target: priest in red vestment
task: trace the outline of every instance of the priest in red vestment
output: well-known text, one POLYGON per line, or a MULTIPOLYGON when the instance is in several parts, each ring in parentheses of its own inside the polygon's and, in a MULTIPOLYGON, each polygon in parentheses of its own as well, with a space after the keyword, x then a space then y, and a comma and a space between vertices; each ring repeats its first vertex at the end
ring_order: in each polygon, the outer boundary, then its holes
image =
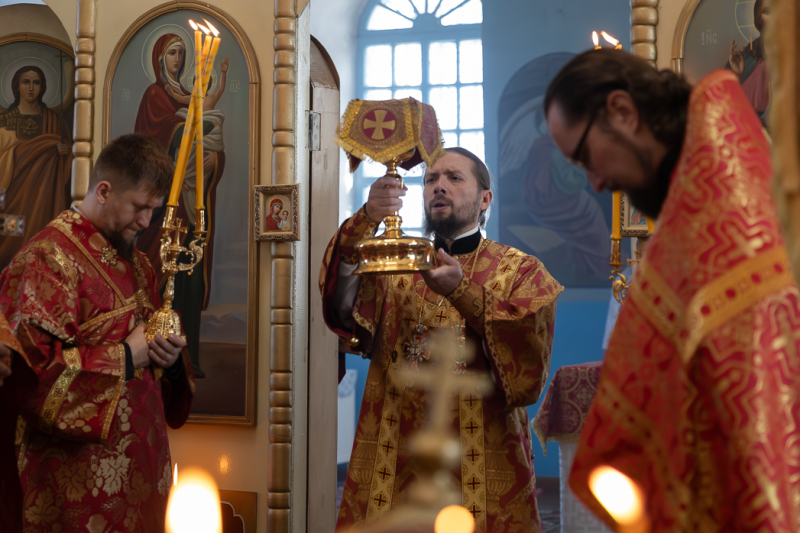
POLYGON ((591 492, 587 481, 595 468, 607 464, 638 482, 651 532, 797 533, 800 527, 800 295, 792 277, 769 185, 772 175, 770 150, 759 120, 734 74, 728 71, 715 71, 692 88, 672 71, 655 71, 646 61, 617 50, 595 50, 575 57, 553 80, 544 102, 552 135, 562 152, 584 167, 595 189, 623 189, 637 208, 659 221, 623 304, 605 356, 598 391, 584 426, 569 483, 576 495, 613 529, 622 530, 591 492))
POLYGON ((426 415, 426 392, 400 378, 400 370, 425 365, 429 358, 427 336, 442 327, 464 332, 466 344, 476 347, 477 355, 469 364, 453 359, 453 372, 488 375, 496 385, 492 392, 483 396, 462 391, 451 420, 453 431, 461 437, 461 460, 450 479, 462 495, 461 504, 473 514, 478 532, 539 532, 531 436, 526 407, 536 402, 548 377, 555 322, 556 298, 563 289, 540 261, 515 249, 483 238, 480 231, 492 198, 489 171, 481 160, 462 148, 451 148, 425 173, 424 204, 427 232, 435 234, 441 266, 432 271, 410 275, 354 276, 357 260, 354 245, 374 233, 383 217, 401 209, 403 191, 390 176, 375 181, 366 204, 340 227, 329 245, 321 271, 320 283, 326 323, 340 338, 372 359, 336 528, 373 523, 403 501, 416 478, 415 465, 410 463, 405 440, 423 425, 426 415))
POLYGON ((172 162, 161 146, 150 137, 134 134, 118 138, 105 146, 95 165, 86 199, 76 209, 64 211, 22 249, 0 277, 0 309, 21 344, 22 359, 35 378, 21 400, 22 415, 17 430, 18 465, 23 497, 21 513, 25 532, 112 531, 163 532, 167 500, 172 481, 167 425, 178 429, 188 418, 194 386, 184 340, 174 335, 158 336, 148 344, 143 333, 144 325, 160 303, 156 275, 145 255, 134 248, 134 235, 149 224, 153 210, 161 205, 172 180, 172 162))

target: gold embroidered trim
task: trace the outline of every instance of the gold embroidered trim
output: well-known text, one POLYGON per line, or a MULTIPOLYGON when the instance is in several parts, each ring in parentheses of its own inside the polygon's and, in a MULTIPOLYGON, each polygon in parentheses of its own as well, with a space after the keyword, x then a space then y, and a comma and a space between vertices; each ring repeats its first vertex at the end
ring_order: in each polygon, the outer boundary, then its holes
POLYGON ((487 532, 486 461, 484 434, 483 401, 479 395, 460 391, 459 401, 461 459, 462 506, 470 512, 475 520, 475 531, 482 533, 487 532))
POLYGON ((659 473, 658 478, 662 480, 664 493, 668 504, 679 523, 684 523, 684 517, 688 508, 689 494, 687 485, 672 472, 668 451, 659 438, 660 433, 654 426, 652 420, 630 403, 628 399, 614 384, 610 379, 606 380, 602 378, 594 400, 612 419, 612 424, 618 424, 631 434, 637 443, 641 444, 652 463, 659 473))
POLYGON ((113 282, 105 271, 90 253, 75 236, 71 233, 71 225, 69 231, 60 225, 53 226, 67 237, 81 252, 88 259, 90 263, 112 289, 118 298, 118 301, 117 305, 121 305, 125 300, 125 298, 117 285, 113 282))
POLYGON ((684 362, 688 362, 704 337, 709 333, 737 315, 770 293, 777 291, 793 283, 788 257, 784 248, 779 246, 737 265, 713 281, 699 289, 692 299, 688 307, 688 325, 689 335, 681 353, 684 362))
POLYGON ((137 303, 129 303, 123 307, 97 316, 89 321, 85 322, 79 326, 79 330, 83 332, 97 324, 103 322, 113 319, 137 308, 137 303))
POLYGON ((446 296, 449 302, 454 303, 466 292, 470 285, 471 281, 467 276, 463 276, 461 281, 455 290, 446 296))
POLYGON ((49 432, 55 422, 57 415, 61 410, 64 398, 69 389, 70 385, 81 371, 81 364, 79 348, 70 348, 62 351, 62 355, 68 367, 62 372, 49 392, 40 415, 42 429, 49 432))
MULTIPOLYGON (((380 425, 380 429, 366 515, 366 524, 370 524, 387 515, 391 509, 395 483, 402 406, 405 393, 405 386, 401 384, 395 371, 391 368, 387 373, 385 393, 380 425)), ((398 362, 404 360, 398 356, 398 362)))
POLYGON ((640 262, 638 271, 634 279, 631 293, 634 304, 641 309, 643 315, 659 332, 664 338, 676 344, 679 350, 685 341, 679 337, 679 333, 685 322, 684 304, 658 272, 644 259, 640 262))
POLYGON ((118 354, 120 361, 120 366, 121 372, 119 380, 114 390, 104 422, 101 437, 101 443, 105 445, 109 434, 111 423, 116 413, 118 403, 125 385, 125 368, 126 364, 125 349, 123 344, 119 343, 117 346, 118 354))
POLYGON ((74 267, 58 245, 50 241, 35 241, 26 251, 33 250, 39 248, 51 253, 54 259, 59 266, 62 272, 73 284, 77 284, 77 275, 74 267))
MULTIPOLYGON (((381 419, 372 477, 367 504, 365 523, 370 524, 387 515, 391 509, 395 491, 399 488, 395 485, 402 408, 406 386, 398 374, 407 359, 399 355, 403 352, 403 340, 410 338, 417 319, 413 316, 415 308, 408 306, 400 306, 403 317, 399 322, 399 331, 394 346, 393 353, 398 355, 389 358, 381 419)), ((414 297, 416 291, 411 276, 402 276, 406 280, 401 284, 394 284, 394 276, 389 278, 387 290, 393 301, 402 301, 406 297, 414 297)))

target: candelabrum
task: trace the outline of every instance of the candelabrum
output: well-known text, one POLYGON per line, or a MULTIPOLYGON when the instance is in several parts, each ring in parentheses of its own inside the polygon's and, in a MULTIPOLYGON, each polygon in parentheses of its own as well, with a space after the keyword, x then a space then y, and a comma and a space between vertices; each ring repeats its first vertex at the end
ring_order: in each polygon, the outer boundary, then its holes
POLYGON ((621 304, 629 287, 627 277, 619 270, 622 266, 621 255, 621 239, 612 238, 611 260, 609 264, 612 268, 611 275, 608 279, 612 281, 612 289, 614 297, 621 304))
MULTIPOLYGON (((22 236, 24 232, 24 217, 20 215, 13 215, 0 212, 0 236, 22 236)), ((0 189, 0 211, 5 210, 5 190, 0 189)))
POLYGON ((167 274, 167 282, 163 297, 162 307, 153 314, 145 329, 145 336, 149 343, 158 333, 165 337, 170 334, 175 334, 185 339, 181 332, 180 317, 172 308, 175 292, 175 275, 179 272, 186 271, 191 275, 194 268, 203 258, 206 241, 205 216, 205 209, 197 209, 197 219, 194 233, 195 237, 188 248, 180 244, 188 229, 182 225, 181 219, 175 217, 176 206, 167 205, 162 230, 160 253, 163 271, 167 274))

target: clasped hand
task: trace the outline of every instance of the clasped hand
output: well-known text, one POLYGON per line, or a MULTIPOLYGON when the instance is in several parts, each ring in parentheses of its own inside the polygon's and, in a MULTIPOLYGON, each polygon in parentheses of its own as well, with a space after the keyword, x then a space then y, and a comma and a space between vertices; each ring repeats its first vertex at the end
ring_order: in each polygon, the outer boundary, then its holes
POLYGON ((144 332, 145 325, 140 323, 129 335, 125 341, 131 349, 134 368, 138 369, 147 367, 152 363, 161 368, 167 368, 173 365, 180 355, 182 348, 187 345, 186 341, 177 335, 171 334, 166 338, 159 334, 148 344, 144 332))

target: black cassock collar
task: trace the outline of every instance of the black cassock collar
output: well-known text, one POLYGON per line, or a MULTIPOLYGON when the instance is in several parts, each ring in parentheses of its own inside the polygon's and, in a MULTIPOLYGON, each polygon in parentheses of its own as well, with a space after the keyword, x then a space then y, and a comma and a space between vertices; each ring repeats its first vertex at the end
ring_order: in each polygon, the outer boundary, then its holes
POLYGON ((472 234, 465 237, 459 238, 454 241, 448 246, 447 241, 443 238, 437 235, 434 240, 434 246, 437 251, 442 248, 451 255, 458 255, 471 253, 479 247, 482 237, 480 229, 472 234))

